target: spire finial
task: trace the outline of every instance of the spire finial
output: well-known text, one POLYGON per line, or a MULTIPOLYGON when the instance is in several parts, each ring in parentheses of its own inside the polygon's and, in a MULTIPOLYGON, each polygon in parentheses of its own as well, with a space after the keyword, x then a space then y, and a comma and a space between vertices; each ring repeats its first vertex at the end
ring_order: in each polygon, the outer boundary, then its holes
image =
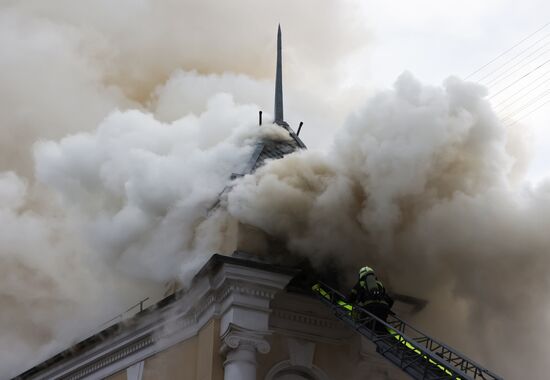
POLYGON ((275 118, 274 123, 281 125, 284 123, 283 108, 283 100, 282 77, 282 49, 281 32, 281 28, 280 23, 278 27, 277 40, 277 59, 276 72, 275 95, 275 107, 274 112, 275 118))

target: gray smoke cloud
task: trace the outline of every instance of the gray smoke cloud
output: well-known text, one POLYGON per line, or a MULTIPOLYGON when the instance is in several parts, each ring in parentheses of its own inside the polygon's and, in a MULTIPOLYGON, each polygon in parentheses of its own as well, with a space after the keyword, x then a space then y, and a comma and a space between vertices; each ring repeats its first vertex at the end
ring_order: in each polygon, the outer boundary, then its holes
POLYGON ((286 241, 290 250, 309 256, 315 261, 330 256, 340 259, 353 282, 356 268, 366 264, 374 266, 392 290, 424 298, 431 302, 415 321, 427 331, 464 351, 489 367, 510 378, 545 378, 545 359, 549 353, 546 341, 550 333, 545 323, 549 316, 547 268, 550 264, 548 227, 549 219, 548 181, 534 188, 517 181, 518 171, 523 165, 521 142, 510 137, 484 98, 486 90, 476 85, 451 77, 440 87, 425 86, 405 72, 392 89, 375 95, 347 121, 328 153, 303 152, 272 162, 241 181, 229 195, 229 211, 239 219, 286 241))
MULTIPOLYGON (((354 14, 354 2, 309 1, 296 4, 290 1, 257 3, 243 0, 230 6, 221 6, 217 1, 137 1, 111 2, 54 0, 46 2, 28 0, 24 1, 5 1, 0 8, 0 45, 3 50, 0 65, 2 126, 9 129, 0 142, 1 151, 0 170, 10 170, 15 167, 26 175, 32 175, 32 159, 28 153, 31 145, 39 138, 60 138, 69 133, 94 129, 113 108, 132 108, 156 110, 158 89, 168 81, 178 91, 172 76, 176 70, 195 71, 196 76, 205 76, 204 85, 198 92, 206 98, 194 100, 187 106, 183 101, 168 111, 168 93, 161 100, 159 114, 177 119, 190 111, 201 112, 207 98, 213 94, 207 88, 229 90, 237 86, 226 79, 216 85, 216 78, 230 73, 260 80, 272 79, 274 69, 275 33, 277 22, 282 22, 286 33, 293 36, 285 45, 285 77, 296 86, 288 95, 296 99, 297 118, 306 113, 315 114, 320 126, 324 119, 332 120, 336 110, 323 113, 319 103, 329 101, 314 94, 332 87, 346 74, 343 68, 338 69, 339 61, 363 45, 366 38, 354 14), (301 18, 315 8, 315 18, 303 25, 301 18), (329 23, 332 27, 330 34, 324 31, 329 23)), ((252 100, 264 108, 271 109, 270 89, 257 98, 253 87, 245 86, 237 91, 237 102, 246 97, 245 104, 252 100)), ((183 100, 195 98, 188 94, 183 100)))
POLYGON ((233 174, 242 172, 258 139, 283 137, 280 127, 267 124, 260 129, 257 125, 258 108, 254 105, 236 105, 230 95, 219 93, 209 100, 205 111, 197 115, 190 114, 171 123, 161 123, 153 115, 137 110, 115 111, 105 118, 94 131, 76 133, 56 141, 40 141, 33 146, 37 184, 30 189, 26 180, 12 172, 4 172, 0 177, 0 220, 9 227, 0 235, 1 259, 3 272, 0 303, 11 310, 0 318, 2 360, 6 359, 6 376, 14 375, 31 361, 45 358, 91 333, 107 320, 146 296, 158 299, 169 280, 177 279, 186 285, 213 252, 219 252, 227 240, 232 238, 227 214, 219 211, 208 214, 233 174))
POLYGON ((282 138, 275 126, 256 126, 257 110, 271 110, 275 24, 282 22, 288 39, 285 43, 286 111, 290 122, 307 121, 302 137, 323 147, 331 138, 329 131, 340 126, 345 114, 357 104, 357 92, 334 91, 345 76, 345 59, 369 40, 355 15, 356 3, 350 1, 256 2, 240 0, 228 6, 214 1, 48 1, 5 1, 0 8, 0 128, 0 220, 4 228, 0 235, 0 378, 10 377, 63 349, 143 297, 162 293, 164 282, 175 277, 187 282, 212 252, 233 238, 229 224, 232 216, 286 241, 291 251, 313 258, 332 256, 340 258, 351 279, 357 266, 369 261, 380 271, 390 288, 431 300, 418 321, 428 330, 508 376, 544 378, 545 341, 549 331, 534 328, 548 317, 545 280, 549 183, 530 188, 520 179, 526 160, 521 132, 504 130, 484 98, 484 89, 452 78, 441 87, 424 86, 405 73, 392 89, 374 96, 349 118, 327 153, 316 151, 301 152, 268 164, 252 176, 244 177, 228 195, 229 216, 222 211, 206 214, 232 173, 240 171, 256 140, 266 134, 282 138))
POLYGON ((207 209, 213 204, 232 172, 239 170, 255 139, 278 132, 267 126, 261 132, 255 127, 258 109, 271 110, 276 26, 279 21, 294 38, 285 45, 285 78, 301 77, 301 87, 287 87, 287 95, 294 99, 295 117, 317 121, 321 129, 342 118, 344 110, 325 107, 329 100, 318 95, 340 80, 339 61, 364 44, 365 38, 354 16, 354 2, 308 1, 298 4, 290 1, 252 2, 243 0, 227 6, 215 1, 65 1, 5 1, 0 4, 0 128, 0 220, 4 227, 0 235, 0 378, 11 377, 78 341, 110 319, 144 297, 162 294, 165 282, 175 277, 187 281, 229 233, 226 214, 216 212, 206 220, 207 209), (304 26, 300 20, 314 8, 316 17, 304 26), (328 23, 334 27, 331 33, 322 33, 328 23), (318 66, 319 59, 331 65, 318 66), (309 66, 307 78, 301 74, 309 66))
POLYGON ((31 189, 26 180, 11 172, 2 172, 0 176, 0 221, 3 227, 0 236, 0 304, 2 308, 0 319, 0 365, 2 378, 13 375, 30 363, 44 359, 71 342, 83 332, 104 322, 109 315, 119 314, 121 304, 126 305, 129 300, 140 299, 142 291, 153 292, 154 288, 150 281, 138 281, 129 277, 122 278, 109 268, 106 262, 94 259, 89 247, 80 237, 81 233, 53 197, 47 197, 47 204, 40 186, 31 189))

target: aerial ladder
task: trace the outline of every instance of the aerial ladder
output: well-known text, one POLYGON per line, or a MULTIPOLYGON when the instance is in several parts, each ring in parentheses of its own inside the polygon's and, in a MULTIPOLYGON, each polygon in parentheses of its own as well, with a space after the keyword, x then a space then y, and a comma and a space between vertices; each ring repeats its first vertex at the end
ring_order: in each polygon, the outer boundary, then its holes
POLYGON ((348 303, 345 296, 323 283, 317 282, 311 289, 314 295, 331 309, 337 317, 375 344, 377 352, 404 371, 414 379, 421 380, 449 379, 464 380, 482 379, 487 380, 502 380, 502 377, 498 376, 457 351, 419 331, 393 313, 388 316, 387 321, 382 320, 366 310, 348 303))

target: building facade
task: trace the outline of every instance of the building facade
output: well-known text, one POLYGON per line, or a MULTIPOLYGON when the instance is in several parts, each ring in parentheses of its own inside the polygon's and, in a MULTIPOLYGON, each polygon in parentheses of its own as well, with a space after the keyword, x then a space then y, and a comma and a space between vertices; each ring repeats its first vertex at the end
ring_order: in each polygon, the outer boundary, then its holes
POLYGON ((267 263, 260 258, 247 255, 244 259, 238 253, 233 256, 214 255, 196 276, 190 288, 185 291, 178 291, 127 320, 119 322, 20 375, 17 379, 72 379, 147 380, 159 379, 198 380, 267 380, 390 379, 407 378, 400 370, 387 362, 374 351, 374 346, 334 317, 323 305, 310 295, 289 285, 300 270, 267 263))

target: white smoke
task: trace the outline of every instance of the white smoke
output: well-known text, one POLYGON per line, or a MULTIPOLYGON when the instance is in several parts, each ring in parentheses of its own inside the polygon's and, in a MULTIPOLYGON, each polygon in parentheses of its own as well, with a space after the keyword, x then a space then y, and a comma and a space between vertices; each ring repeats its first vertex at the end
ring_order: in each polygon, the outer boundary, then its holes
MULTIPOLYGON (((0 221, 4 227, 0 235, 0 377, 13 376, 80 339, 83 334, 148 295, 161 291, 164 281, 174 277, 187 281, 228 234, 224 213, 207 214, 232 172, 239 172, 261 133, 277 134, 275 127, 256 128, 257 109, 270 110, 271 104, 275 26, 280 20, 291 39, 285 40, 285 66, 287 115, 307 122, 302 136, 306 142, 325 140, 355 102, 332 89, 345 78, 342 62, 365 42, 365 33, 358 25, 353 2, 309 1, 233 2, 231 8, 214 1, 106 1, 5 1, 0 7, 0 128, 0 221), (301 22, 315 8, 315 17, 301 22)), ((546 279, 550 184, 531 189, 518 180, 525 165, 523 145, 499 124, 479 87, 450 78, 442 87, 426 87, 404 74, 393 90, 377 95, 346 123, 329 153, 303 152, 272 162, 252 176, 245 177, 229 195, 229 209, 234 217, 287 241, 290 250, 313 258, 337 256, 352 277, 355 267, 368 261, 378 268, 392 289, 431 299, 420 321, 432 333, 458 346, 504 375, 523 378, 527 367, 530 378, 544 378, 545 341, 549 332, 534 327, 547 319, 546 279), (531 353, 518 358, 517 352, 531 353)))
POLYGON ((548 229, 550 225, 548 184, 533 188, 513 180, 523 157, 513 156, 509 136, 484 98, 485 89, 450 77, 442 87, 424 86, 406 72, 396 82, 394 89, 376 95, 351 117, 337 136, 333 147, 328 153, 302 152, 270 163, 241 181, 229 195, 229 210, 234 216, 288 242, 290 250, 307 255, 317 262, 328 256, 337 257, 353 281, 357 267, 367 264, 377 268, 391 290, 425 298, 431 303, 417 319, 424 329, 464 351, 505 376, 518 379, 528 373, 530 378, 545 378, 544 358, 549 354, 547 342, 550 332, 544 322, 549 318, 549 282, 545 273, 550 264, 548 229))
POLYGON ((257 108, 253 106, 236 106, 229 95, 219 94, 211 99, 205 112, 197 116, 191 115, 169 124, 162 124, 150 115, 138 111, 116 112, 110 115, 93 134, 82 133, 64 138, 59 143, 51 142, 37 144, 35 152, 37 176, 40 181, 57 190, 71 210, 79 211, 93 248, 108 257, 114 255, 121 271, 160 281, 179 277, 182 266, 192 272, 188 265, 195 255, 204 256, 204 251, 213 252, 218 245, 202 245, 201 239, 217 240, 216 233, 209 236, 196 236, 197 225, 204 219, 229 181, 231 174, 242 172, 257 139, 274 130, 274 126, 257 127, 257 108), (201 249, 196 253, 196 243, 201 249))
POLYGON ((3 227, 0 233, 0 265, 1 279, 0 302, 2 309, 0 320, 1 338, 0 342, 1 373, 3 377, 14 375, 16 369, 22 370, 28 361, 45 359, 53 353, 74 340, 85 329, 103 323, 107 315, 118 314, 121 303, 126 305, 127 299, 140 299, 142 290, 153 291, 148 281, 137 282, 129 278, 120 278, 102 262, 93 260, 88 247, 80 241, 80 232, 70 221, 54 199, 48 197, 49 204, 40 200, 44 193, 33 193, 24 179, 11 172, 0 173, 0 221, 3 227), (30 207, 36 203, 40 203, 40 207, 30 207), (116 293, 110 291, 116 287, 116 293))
MULTIPOLYGON (((187 281, 225 237, 225 215, 217 212, 205 220, 206 213, 233 171, 238 171, 257 136, 257 106, 238 106, 255 103, 265 110, 271 109, 276 27, 280 21, 294 38, 285 45, 285 78, 301 77, 302 89, 286 87, 288 97, 295 99, 296 118, 311 112, 322 130, 344 114, 323 106, 327 100, 319 94, 343 75, 336 70, 339 60, 363 44, 364 38, 348 38, 361 35, 351 7, 329 1, 235 2, 228 8, 215 1, 67 1, 5 1, 0 5, 0 129, 0 220, 4 227, 0 235, 0 338, 0 379, 12 376, 63 349, 142 298, 161 292, 165 281, 175 276, 187 281), (317 16, 304 29, 300 19, 315 7, 317 16), (337 28, 321 41, 318 37, 329 22, 337 28), (301 71, 308 66, 310 75, 305 79, 301 71), (236 106, 229 96, 218 93, 232 93, 236 106), (316 65, 320 59, 331 65, 316 65)), ((274 132, 267 125, 263 132, 274 132)))
POLYGON ((31 358, 40 359, 83 338, 83 334, 125 309, 130 303, 161 292, 166 281, 175 278, 187 283, 205 261, 225 243, 226 216, 216 211, 208 218, 208 210, 212 209, 232 174, 243 171, 258 139, 278 137, 283 131, 275 125, 257 126, 257 107, 252 105, 236 105, 229 94, 218 94, 209 100, 205 111, 197 115, 190 114, 169 124, 161 123, 151 115, 137 110, 111 113, 93 132, 83 132, 68 136, 58 141, 39 142, 35 146, 36 178, 48 188, 37 185, 35 189, 44 191, 35 199, 28 199, 26 182, 11 171, 3 173, 0 179, 1 220, 7 226, 0 236, 1 259, 3 269, 1 303, 11 311, 3 314, 0 325, 4 333, 0 348, 9 364, 7 375, 14 375, 31 358))

